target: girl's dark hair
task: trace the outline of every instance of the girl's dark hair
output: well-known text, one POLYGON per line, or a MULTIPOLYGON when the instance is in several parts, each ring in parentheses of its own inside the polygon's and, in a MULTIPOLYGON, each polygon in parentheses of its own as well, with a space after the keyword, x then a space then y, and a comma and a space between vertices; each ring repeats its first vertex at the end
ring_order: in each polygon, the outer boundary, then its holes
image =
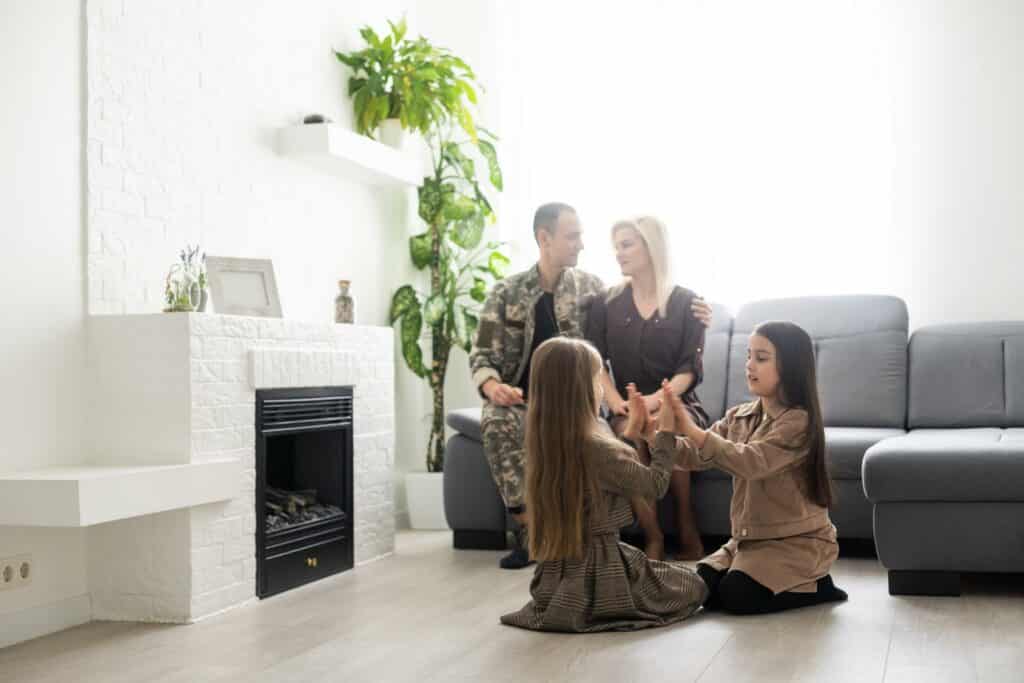
POLYGON ((752 333, 770 340, 775 348, 777 369, 780 379, 779 398, 785 406, 803 408, 809 416, 806 435, 808 450, 807 484, 810 497, 823 507, 832 507, 835 497, 827 467, 823 417, 817 388, 815 359, 813 342, 807 332, 794 323, 783 321, 768 321, 758 325, 752 333))

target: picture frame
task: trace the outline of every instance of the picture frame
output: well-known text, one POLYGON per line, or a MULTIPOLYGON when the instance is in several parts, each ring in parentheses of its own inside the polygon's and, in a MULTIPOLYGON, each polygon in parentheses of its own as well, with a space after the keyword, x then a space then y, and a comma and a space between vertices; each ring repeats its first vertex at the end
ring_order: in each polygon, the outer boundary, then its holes
POLYGON ((282 317, 280 302, 272 263, 271 259, 258 259, 212 256, 206 255, 207 276, 211 298, 216 313, 223 314, 278 318, 282 317))

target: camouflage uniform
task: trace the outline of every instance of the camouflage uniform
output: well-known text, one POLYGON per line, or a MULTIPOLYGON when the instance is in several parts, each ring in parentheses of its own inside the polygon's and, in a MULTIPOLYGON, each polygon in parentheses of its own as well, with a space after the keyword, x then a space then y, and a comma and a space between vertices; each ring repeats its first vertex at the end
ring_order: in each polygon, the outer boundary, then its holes
MULTIPOLYGON (((540 285, 539 270, 536 265, 530 269, 500 281, 495 285, 483 309, 476 339, 470 357, 472 377, 479 390, 489 378, 513 386, 518 385, 526 367, 533 340, 536 304, 544 293, 540 285)), ((481 425, 484 449, 494 479, 507 507, 517 508, 523 504, 525 406, 498 407, 485 400, 481 425)), ((586 313, 593 298, 604 293, 603 283, 597 277, 576 269, 566 269, 560 276, 554 289, 554 310, 560 336, 582 338, 586 325, 586 313)))

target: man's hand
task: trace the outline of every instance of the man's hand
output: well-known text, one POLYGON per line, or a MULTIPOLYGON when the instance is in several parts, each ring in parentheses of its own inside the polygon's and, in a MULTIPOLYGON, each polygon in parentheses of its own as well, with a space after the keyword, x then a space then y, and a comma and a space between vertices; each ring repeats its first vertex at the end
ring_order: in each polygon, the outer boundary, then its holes
POLYGON ((695 318, 696 318, 706 327, 710 327, 712 320, 712 309, 710 305, 700 297, 695 297, 691 304, 691 310, 695 318))
POLYGON ((499 406, 509 406, 523 404, 523 394, 521 389, 502 383, 495 379, 491 378, 486 381, 481 389, 490 402, 499 406))

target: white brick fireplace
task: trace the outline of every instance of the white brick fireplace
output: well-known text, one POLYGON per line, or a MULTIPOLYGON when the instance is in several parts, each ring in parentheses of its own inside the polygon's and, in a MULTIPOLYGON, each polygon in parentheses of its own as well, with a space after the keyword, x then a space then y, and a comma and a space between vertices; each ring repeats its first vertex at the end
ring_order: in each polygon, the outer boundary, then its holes
POLYGON ((89 459, 111 465, 158 465, 238 460, 241 474, 231 499, 107 523, 89 528, 88 563, 94 618, 181 622, 198 619, 255 597, 255 393, 256 389, 350 385, 354 387, 354 539, 356 564, 392 552, 394 541, 394 507, 391 475, 394 456, 393 330, 383 327, 351 326, 204 314, 156 314, 96 316, 90 320, 91 413, 89 459))

